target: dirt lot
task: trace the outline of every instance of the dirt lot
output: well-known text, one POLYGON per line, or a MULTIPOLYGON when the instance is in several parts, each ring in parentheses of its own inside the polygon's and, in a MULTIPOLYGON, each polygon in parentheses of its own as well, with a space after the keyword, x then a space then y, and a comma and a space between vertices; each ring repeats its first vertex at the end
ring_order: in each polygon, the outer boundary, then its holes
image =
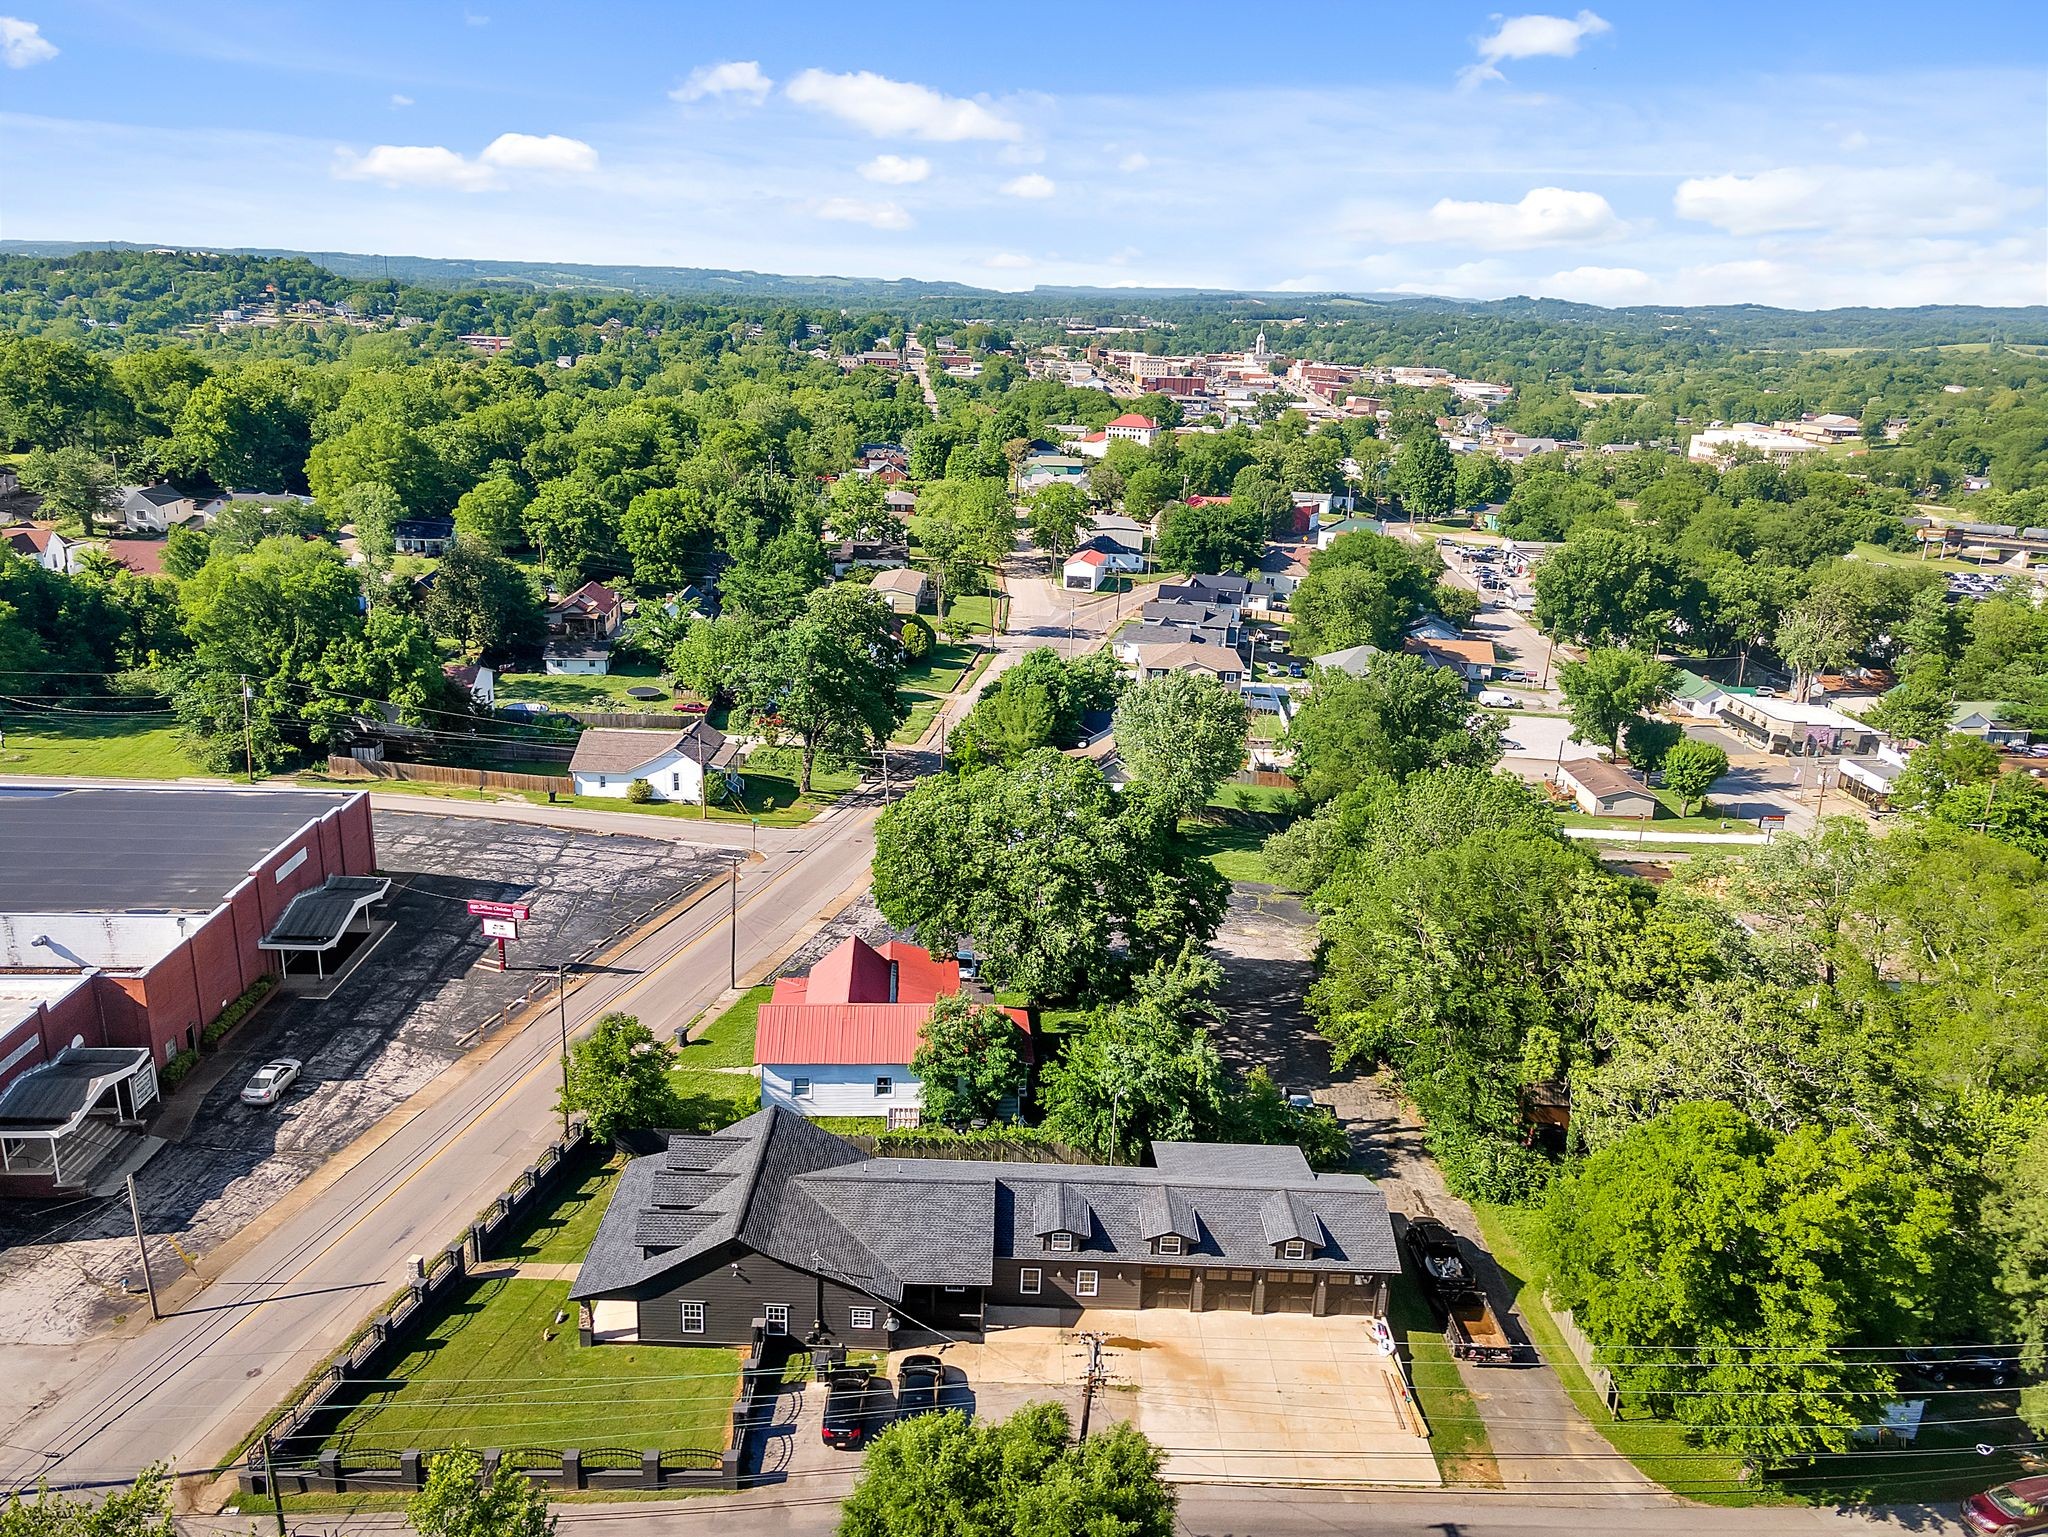
MULTIPOLYGON (((676 898, 723 865, 668 842, 379 809, 375 823, 380 868, 395 880, 384 914, 392 927, 326 1000, 276 996, 208 1058, 157 1120, 158 1134, 171 1140, 137 1175, 158 1273, 203 1254, 250 1223, 294 1186, 463 1055, 462 1034, 533 987, 538 974, 676 898), (527 901, 535 913, 513 950, 511 972, 478 966, 485 944, 464 903, 470 898, 527 901), (306 1073, 288 1101, 271 1109, 241 1105, 238 1092, 255 1065, 280 1055, 301 1058, 306 1073)), ((0 1344, 60 1345, 88 1337, 141 1302, 124 1284, 138 1280, 125 1200, 108 1199, 50 1205, 0 1202, 0 1344)))

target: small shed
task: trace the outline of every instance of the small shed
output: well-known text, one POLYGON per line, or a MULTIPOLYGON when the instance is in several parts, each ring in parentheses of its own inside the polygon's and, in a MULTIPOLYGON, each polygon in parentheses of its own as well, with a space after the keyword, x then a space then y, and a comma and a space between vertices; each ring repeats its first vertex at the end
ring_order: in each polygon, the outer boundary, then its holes
POLYGON ((1621 818, 1652 818, 1659 807, 1656 798, 1646 786, 1612 763, 1595 758, 1563 764, 1559 770, 1559 782, 1571 792, 1581 811, 1588 815, 1621 818))

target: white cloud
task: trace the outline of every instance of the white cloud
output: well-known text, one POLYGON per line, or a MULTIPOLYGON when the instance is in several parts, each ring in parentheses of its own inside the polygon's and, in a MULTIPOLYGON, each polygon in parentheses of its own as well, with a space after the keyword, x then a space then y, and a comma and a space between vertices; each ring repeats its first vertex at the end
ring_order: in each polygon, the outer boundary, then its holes
POLYGON ((475 28, 489 26, 491 19, 489 15, 465 10, 462 19, 466 25, 475 28))
POLYGON ((1042 174, 1033 172, 1021 175, 1003 184, 1000 189, 1004 194, 1022 199, 1041 200, 1054 196, 1057 190, 1056 183, 1042 174))
POLYGON ((1460 70, 1459 81, 1468 88, 1486 81, 1504 79, 1498 67, 1502 61, 1541 57, 1573 58, 1586 38, 1611 31, 1611 24, 1591 10, 1581 10, 1572 18, 1536 14, 1501 18, 1495 32, 1477 41, 1478 62, 1460 70))
POLYGON ((1733 174, 1687 179, 1676 190, 1673 207, 1680 217, 1706 223, 1738 237, 1820 229, 1839 234, 1930 234, 1991 228, 2038 199, 2038 192, 2021 193, 1980 172, 1923 165, 1885 168, 1827 166, 1781 167, 1749 175, 1733 174))
POLYGON ((401 93, 393 93, 389 99, 389 105, 397 110, 415 105, 414 98, 401 93))
POLYGON ((1510 249, 1601 240, 1619 233, 1623 226, 1606 199, 1598 193, 1540 186, 1513 203, 1443 199, 1434 204, 1420 224, 1394 225, 1393 238, 1458 242, 1494 249, 1510 249))
POLYGON ((1141 152, 1132 152, 1123 156, 1118 163, 1118 169, 1128 174, 1143 170, 1151 164, 1148 156, 1141 152))
POLYGON ((484 190, 500 184, 502 173, 581 175, 596 171, 599 156, 588 143, 563 136, 504 133, 490 143, 474 160, 443 146, 379 145, 360 155, 346 150, 338 151, 333 172, 341 179, 375 181, 394 187, 445 187, 468 191, 484 190))
POLYGON ((894 201, 870 201, 846 197, 833 197, 820 202, 814 209, 815 216, 825 220, 863 224, 879 230, 899 230, 909 228, 913 222, 907 212, 894 201))
POLYGON ((1639 302, 1650 297, 1656 284, 1648 273, 1632 267, 1579 266, 1553 274, 1535 287, 1538 295, 1601 305, 1624 305, 1639 302))
POLYGON ((1011 252, 996 252, 984 258, 982 265, 987 268, 998 270, 1018 270, 1030 268, 1037 265, 1031 257, 1011 252))
POLYGON ((598 153, 586 142, 556 134, 541 135, 507 132, 492 141, 482 152, 478 160, 486 166, 511 171, 529 171, 551 174, 580 175, 592 173, 598 168, 598 153))
POLYGON ((835 74, 813 68, 801 72, 789 82, 785 92, 791 101, 828 113, 877 137, 906 137, 938 142, 1019 139, 1023 129, 980 102, 947 96, 920 84, 898 81, 867 71, 835 74))
POLYGON ((59 49, 41 35, 39 24, 9 16, 0 16, 0 55, 9 69, 23 69, 58 57, 59 49))
POLYGON ((390 186, 451 187, 474 191, 490 185, 495 177, 491 169, 442 146, 413 146, 379 145, 359 156, 345 150, 338 153, 335 171, 342 179, 378 181, 390 186))
POLYGON ((688 102, 708 97, 730 95, 746 98, 757 106, 765 99, 774 82, 763 73, 757 61, 728 61, 698 67, 676 88, 669 93, 673 100, 688 102))
POLYGON ((882 154, 859 166, 860 175, 871 181, 893 185, 906 185, 924 181, 929 176, 931 168, 929 160, 920 156, 901 156, 893 154, 882 154))

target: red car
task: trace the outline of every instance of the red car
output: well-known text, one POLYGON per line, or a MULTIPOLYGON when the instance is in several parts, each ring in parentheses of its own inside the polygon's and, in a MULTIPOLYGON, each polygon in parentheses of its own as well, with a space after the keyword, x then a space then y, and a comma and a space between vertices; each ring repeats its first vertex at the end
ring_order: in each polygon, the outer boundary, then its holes
POLYGON ((1965 1524, 1970 1530, 1996 1537, 2022 1537, 2026 1534, 2048 1533, 2048 1476, 2036 1476, 2019 1480, 1970 1497, 1962 1505, 1961 1513, 1965 1524))

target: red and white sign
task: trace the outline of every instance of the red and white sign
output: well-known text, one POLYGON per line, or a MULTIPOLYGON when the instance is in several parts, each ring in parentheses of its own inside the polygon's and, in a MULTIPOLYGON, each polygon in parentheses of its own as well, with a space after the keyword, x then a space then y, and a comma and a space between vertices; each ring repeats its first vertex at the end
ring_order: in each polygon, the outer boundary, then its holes
POLYGON ((511 904, 489 901, 471 900, 466 903, 469 915, 490 919, 525 920, 530 916, 529 908, 523 904, 511 904))
POLYGON ((482 932, 487 937, 502 939, 515 939, 519 938, 516 920, 506 918, 495 918, 487 917, 482 920, 482 932))

